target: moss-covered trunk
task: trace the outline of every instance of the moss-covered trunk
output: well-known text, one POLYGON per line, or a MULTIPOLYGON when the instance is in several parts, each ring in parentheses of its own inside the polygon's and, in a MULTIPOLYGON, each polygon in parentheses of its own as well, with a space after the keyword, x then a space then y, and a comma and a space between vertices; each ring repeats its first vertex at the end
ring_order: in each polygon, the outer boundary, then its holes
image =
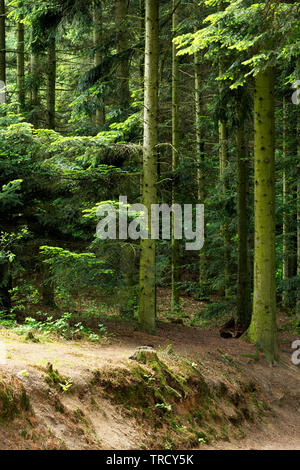
MULTIPOLYGON (((159 4, 158 0, 146 0, 145 20, 146 36, 145 54, 144 105, 144 138, 143 161, 143 203, 147 209, 149 214, 148 226, 151 227, 151 205, 157 203, 157 143, 158 139, 157 128, 158 86, 158 54, 159 36, 158 32, 159 10, 159 4)), ((156 305, 156 289, 155 272, 156 268, 155 255, 155 251, 156 245, 155 240, 149 239, 141 240, 140 275, 140 293, 139 320, 141 328, 150 333, 155 333, 156 305)))
POLYGON ((249 330, 249 338, 258 348, 264 352, 269 360, 273 363, 278 357, 278 344, 276 320, 275 269, 275 174, 274 129, 274 78, 273 71, 271 67, 259 72, 255 78, 254 119, 254 129, 255 133, 254 142, 255 218, 255 243, 254 266, 254 281, 253 312, 251 324, 249 330))

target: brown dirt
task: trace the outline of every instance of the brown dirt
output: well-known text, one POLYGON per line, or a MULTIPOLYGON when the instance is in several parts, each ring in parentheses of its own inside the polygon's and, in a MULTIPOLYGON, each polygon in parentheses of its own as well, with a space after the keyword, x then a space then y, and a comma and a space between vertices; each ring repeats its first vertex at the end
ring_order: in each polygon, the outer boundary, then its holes
POLYGON ((33 413, 25 415, 21 414, 9 425, 2 426, 0 421, 0 449, 23 449, 48 448, 87 449, 95 448, 108 449, 139 449, 142 442, 146 442, 148 430, 141 428, 130 414, 126 414, 103 394, 93 398, 87 385, 96 371, 127 367, 129 358, 137 347, 143 345, 151 345, 159 351, 171 344, 175 353, 192 361, 204 361, 211 380, 216 376, 221 375, 228 366, 228 372, 238 370, 238 375, 256 384, 265 400, 272 409, 272 413, 258 422, 245 424, 243 428, 243 438, 239 439, 229 437, 229 441, 221 441, 200 447, 204 449, 300 449, 300 392, 299 367, 292 365, 290 344, 298 337, 285 333, 280 334, 282 353, 280 364, 272 367, 261 354, 258 361, 240 354, 254 354, 254 347, 241 339, 221 339, 217 329, 193 328, 159 321, 157 336, 153 337, 137 331, 131 326, 108 321, 106 327, 116 335, 105 344, 97 344, 80 341, 56 340, 52 342, 28 343, 11 331, 0 329, 0 341, 5 343, 7 350, 7 363, 0 366, 0 380, 3 375, 13 377, 23 386, 30 398, 33 413), (70 378, 76 386, 76 393, 64 394, 50 387, 45 381, 45 368, 48 362, 63 375, 70 378), (64 407, 64 412, 60 412, 60 405, 64 407))

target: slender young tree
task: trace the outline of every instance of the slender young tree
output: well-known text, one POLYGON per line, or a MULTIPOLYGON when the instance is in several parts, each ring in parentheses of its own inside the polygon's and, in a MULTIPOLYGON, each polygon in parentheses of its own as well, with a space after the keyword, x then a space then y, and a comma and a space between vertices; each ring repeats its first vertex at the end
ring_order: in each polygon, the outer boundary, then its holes
MULTIPOLYGON (((93 33, 94 46, 95 50, 94 55, 94 63, 95 67, 99 66, 102 61, 102 54, 100 48, 102 45, 103 40, 102 9, 102 0, 94 0, 93 5, 93 20, 94 24, 93 33)), ((96 110, 95 123, 98 128, 102 128, 105 122, 105 110, 104 103, 102 99, 100 99, 101 106, 98 106, 96 110)))
MULTIPOLYGON (((172 170, 175 175, 179 165, 179 62, 177 54, 177 49, 174 42, 172 45, 172 170)), ((175 239, 174 234, 175 220, 174 211, 172 217, 172 277, 171 281, 172 293, 172 311, 175 312, 180 308, 180 302, 179 289, 178 285, 180 278, 179 262, 180 258, 180 247, 179 240, 175 239)), ((175 38, 178 26, 178 2, 173 0, 172 31, 175 38)), ((177 178, 174 178, 172 185, 172 204, 178 203, 178 199, 177 178)))
POLYGON ((0 81, 6 83, 6 19, 5 0, 0 0, 0 81))
POLYGON ((55 113, 56 91, 56 42, 55 38, 52 38, 50 43, 48 47, 48 62, 47 85, 47 125, 49 129, 55 129, 55 113))
MULTIPOLYGON (((204 159, 204 146, 203 131, 202 116, 203 114, 202 109, 201 86, 201 73, 200 52, 194 52, 194 71, 195 93, 195 120, 196 142, 196 159, 197 163, 201 165, 204 159)), ((197 171, 197 177, 198 199, 200 203, 205 203, 205 183, 204 172, 200 166, 197 171)), ((199 281, 200 285, 204 283, 207 279, 206 272, 206 266, 205 247, 203 247, 200 253, 199 272, 199 281)))
POLYGON ((56 308, 54 286, 53 282, 51 279, 51 272, 47 263, 43 263, 42 272, 43 276, 42 289, 42 297, 44 305, 49 307, 52 308, 56 308))
MULTIPOLYGON (((287 280, 289 276, 289 249, 288 236, 287 234, 289 230, 288 224, 287 201, 287 172, 285 167, 283 173, 283 185, 282 189, 283 203, 283 224, 282 228, 283 238, 282 264, 282 276, 283 282, 287 280)), ((285 97, 283 97, 282 110, 282 115, 283 123, 282 121, 283 129, 283 136, 282 134, 283 142, 283 157, 284 163, 287 159, 287 105, 285 97)), ((287 300, 286 291, 284 290, 282 294, 282 304, 286 306, 287 300)))
POLYGON ((25 57, 24 44, 25 46, 24 39, 24 24, 19 22, 17 25, 17 86, 18 92, 19 110, 20 112, 24 111, 25 107, 25 90, 24 86, 25 74, 25 57))
MULTIPOLYGON (((144 129, 143 172, 143 203, 147 209, 149 214, 148 225, 149 230, 151 226, 151 206, 157 202, 157 144, 158 140, 157 123, 158 95, 158 78, 159 34, 158 28, 159 12, 159 0, 146 0, 145 22, 146 36, 145 52, 144 103, 144 129)), ((155 252, 156 246, 155 240, 149 238, 141 241, 140 274, 140 293, 139 320, 141 328, 148 333, 155 333, 156 329, 156 278, 155 274, 156 268, 156 256, 155 252)))
POLYGON ((123 54, 118 67, 117 75, 119 83, 119 103, 122 108, 126 108, 130 101, 129 76, 130 71, 129 60, 129 54, 125 54, 128 49, 128 27, 126 22, 128 13, 129 5, 129 0, 116 0, 116 4, 115 19, 117 35, 117 52, 123 54))
MULTIPOLYGON (((145 0, 140 0, 139 4, 140 18, 139 26, 140 32, 140 40, 143 45, 143 49, 144 48, 145 30, 145 0)), ((144 82, 144 54, 141 54, 140 60, 139 63, 139 72, 140 78, 141 88, 143 88, 144 82)))
POLYGON ((249 332, 250 340, 257 345, 258 349, 262 350, 272 363, 278 359, 279 348, 277 335, 276 316, 275 271, 275 162, 274 139, 274 73, 272 67, 269 66, 257 73, 255 80, 254 111, 254 155, 255 205, 254 215, 255 221, 254 285, 253 302, 253 312, 249 332))
POLYGON ((31 120, 34 127, 37 128, 39 124, 39 111, 40 103, 39 96, 38 73, 38 57, 36 53, 32 51, 30 58, 30 64, 31 78, 32 80, 30 96, 32 117, 31 120))
POLYGON ((238 181, 237 209, 238 223, 238 268, 237 291, 237 321, 242 330, 247 330, 250 324, 251 319, 250 306, 249 271, 248 260, 249 260, 248 251, 248 174, 249 170, 248 163, 248 158, 245 140, 245 127, 242 104, 242 96, 243 91, 240 91, 238 97, 237 113, 238 125, 236 132, 236 149, 237 159, 238 181))
MULTIPOLYGON (((297 118, 298 116, 297 123, 297 130, 298 128, 297 137, 297 193, 297 275, 300 280, 300 114, 298 108, 297 118)), ((300 288, 299 284, 297 290, 296 313, 297 318, 300 322, 300 288)), ((298 107, 300 106, 298 103, 298 107)))
POLYGON ((9 271, 9 265, 8 261, 4 260, 5 261, 0 262, 0 312, 2 312, 6 314, 9 313, 12 305, 11 302, 12 277, 9 271))
MULTIPOLYGON (((219 176, 221 184, 222 193, 225 197, 227 190, 227 184, 225 174, 228 158, 228 134, 227 121, 222 110, 222 114, 219 119, 218 129, 219 131, 219 176)), ((228 297, 229 286, 230 282, 230 242, 228 226, 226 220, 221 226, 221 234, 223 238, 224 248, 224 289, 225 297, 228 297)), ((219 90, 220 95, 222 98, 223 91, 223 87, 224 86, 220 85, 219 90)), ((222 75, 222 65, 220 61, 219 70, 219 74, 222 75)))

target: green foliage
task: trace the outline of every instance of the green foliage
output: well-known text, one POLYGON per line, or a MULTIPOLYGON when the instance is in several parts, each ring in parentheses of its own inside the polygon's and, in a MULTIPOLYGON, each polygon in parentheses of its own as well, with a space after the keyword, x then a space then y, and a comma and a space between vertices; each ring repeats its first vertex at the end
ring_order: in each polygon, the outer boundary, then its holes
POLYGON ((105 261, 97 258, 94 253, 77 253, 68 251, 58 247, 42 246, 41 245, 40 250, 45 259, 44 262, 49 265, 53 280, 65 290, 69 292, 74 292, 79 289, 83 289, 89 286, 98 286, 100 282, 103 286, 111 282, 113 271, 105 267, 105 261))
POLYGON ((213 60, 217 57, 222 58, 225 65, 230 55, 230 51, 235 52, 231 56, 230 65, 220 78, 233 80, 232 88, 245 84, 245 77, 256 74, 268 64, 274 64, 291 57, 291 50, 295 55, 299 55, 299 47, 296 52, 295 46, 298 41, 294 33, 290 34, 291 30, 296 32, 299 27, 299 2, 288 3, 282 2, 261 2, 253 3, 246 0, 236 0, 231 2, 220 10, 208 16, 204 21, 204 27, 195 33, 190 33, 177 37, 174 41, 180 49, 179 54, 192 54, 200 50, 206 49, 205 56, 213 60), (282 21, 283 15, 289 21, 282 21))
POLYGON ((15 332, 20 335, 28 335, 28 333, 40 332, 40 333, 48 335, 57 335, 67 340, 80 339, 85 339, 89 341, 96 342, 102 337, 106 336, 107 332, 106 328, 100 323, 96 332, 86 327, 80 322, 74 323, 73 317, 72 313, 64 313, 60 318, 54 319, 50 316, 44 321, 36 320, 35 318, 27 317, 23 325, 19 326, 12 324, 8 325, 7 322, 1 322, 1 325, 5 327, 8 326, 13 327, 15 332))

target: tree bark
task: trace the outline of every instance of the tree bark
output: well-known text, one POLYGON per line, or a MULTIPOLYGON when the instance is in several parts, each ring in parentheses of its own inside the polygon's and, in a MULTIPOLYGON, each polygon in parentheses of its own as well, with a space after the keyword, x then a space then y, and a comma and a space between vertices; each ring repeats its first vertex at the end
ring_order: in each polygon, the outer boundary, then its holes
MULTIPOLYGON (((283 224, 282 228, 283 238, 282 266, 282 278, 284 282, 289 276, 289 264, 288 235, 287 237, 288 229, 288 216, 286 208, 287 202, 287 175, 286 168, 284 168, 283 173, 283 184, 282 188, 283 204, 283 224)), ((287 108, 286 100, 287 99, 283 98, 283 158, 284 164, 287 159, 287 108)), ((287 302, 287 294, 285 290, 283 290, 282 297, 282 304, 285 306, 287 302)))
MULTIPOLYGON (((124 53, 128 48, 128 27, 126 21, 128 13, 129 5, 129 0, 116 0, 116 6, 115 19, 117 34, 117 53, 124 53)), ((130 100, 129 77, 130 70, 129 61, 129 55, 124 55, 121 60, 117 72, 117 76, 119 83, 119 99, 120 107, 124 109, 129 105, 130 100)))
POLYGON ((55 129, 55 114, 56 92, 56 42, 54 37, 48 47, 48 63, 47 86, 47 125, 49 129, 55 129))
MULTIPOLYGON (((297 182, 298 180, 297 187, 297 275, 300 280, 300 116, 298 110, 297 117, 297 128, 298 132, 297 133, 297 182)), ((296 311, 297 320, 300 320, 300 285, 298 284, 297 292, 296 311)))
MULTIPOLYGON (((157 203, 157 148, 158 137, 157 126, 158 92, 158 60, 159 34, 158 30, 159 10, 159 0, 146 0, 145 24, 146 30, 145 59, 145 75, 144 82, 145 86, 144 99, 144 140, 143 163, 143 203, 147 209, 149 214, 148 227, 151 228, 151 205, 157 203)), ((141 240, 140 277, 140 293, 139 320, 141 328, 148 333, 155 333, 156 329, 155 319, 156 317, 156 287, 155 274, 156 264, 155 253, 156 245, 155 240, 149 239, 141 240)))
POLYGON ((277 334, 276 315, 275 270, 275 162, 274 139, 274 82, 273 69, 269 67, 259 72, 255 78, 254 117, 254 128, 255 132, 254 145, 255 210, 254 212, 255 224, 254 282, 253 313, 249 331, 249 339, 256 344, 257 348, 263 351, 268 359, 272 363, 278 359, 279 350, 277 334))
MULTIPOLYGON (((172 47, 172 168, 173 174, 175 175, 179 165, 179 61, 178 59, 176 46, 173 42, 172 47)), ((174 238, 175 217, 173 212, 172 217, 172 263, 171 280, 172 294, 171 307, 174 314, 180 307, 180 293, 178 284, 180 280, 180 271, 179 267, 180 255, 180 247, 179 240, 174 238)), ((178 8, 176 8, 177 1, 173 0, 172 32, 172 36, 175 37, 177 32, 178 22, 178 8)), ((178 197, 177 178, 174 176, 172 184, 172 204, 178 203, 178 197)))
MULTIPOLYGON (((100 49, 99 49, 102 44, 103 40, 102 21, 102 0, 95 0, 93 6, 93 17, 94 27, 93 31, 95 52, 94 55, 94 63, 95 67, 99 66, 102 61, 102 55, 100 49)), ((98 106, 96 110, 95 123, 98 128, 102 128, 105 123, 105 106, 102 98, 100 97, 98 106)))
POLYGON ((11 275, 9 272, 9 266, 7 261, 3 261, 0 265, 0 309, 4 314, 4 315, 9 313, 11 308, 11 295, 10 291, 12 288, 12 280, 11 275))
POLYGON ((248 170, 248 157, 245 142, 245 129, 242 106, 239 100, 237 113, 238 119, 238 126, 236 136, 237 168, 238 170, 238 193, 237 197, 238 201, 237 207, 238 223, 238 268, 237 291, 237 321, 243 330, 247 330, 250 324, 251 319, 250 308, 250 294, 248 276, 249 278, 248 253, 248 170))
MULTIPOLYGON (((194 70, 195 92, 195 120, 196 142, 196 160, 199 165, 203 162, 204 158, 204 142, 203 135, 202 112, 201 85, 201 66, 199 58, 199 54, 197 51, 194 55, 194 70)), ((197 177, 198 199, 200 203, 204 204, 206 196, 205 193, 205 180, 203 171, 201 167, 199 167, 197 171, 197 177)), ((206 271, 206 261, 205 250, 204 246, 200 252, 199 267, 199 282, 201 286, 207 280, 206 271)))
POLYGON ((19 112, 23 112, 25 109, 25 90, 24 86, 25 72, 25 63, 24 40, 24 23, 18 23, 17 28, 17 84, 18 94, 19 108, 19 112))
MULTIPOLYGON (((145 0, 140 0, 140 40, 143 45, 143 49, 145 46, 144 44, 145 40, 145 0)), ((139 63, 139 71, 140 79, 141 89, 143 89, 144 83, 144 54, 142 54, 139 63)))
POLYGON ((2 81, 5 85, 6 83, 6 23, 5 0, 0 0, 0 81, 2 81))
POLYGON ((31 114, 32 112, 31 122, 36 129, 39 125, 39 113, 40 107, 39 96, 38 73, 38 58, 36 54, 37 53, 31 52, 30 62, 31 76, 32 80, 31 91, 31 114))
MULTIPOLYGON (((225 172, 227 164, 228 156, 228 136, 227 123, 225 119, 220 119, 219 124, 219 177, 221 182, 221 186, 222 192, 225 198, 227 190, 227 184, 225 178, 225 172)), ((224 246, 224 289, 225 297, 229 297, 230 279, 230 238, 228 228, 228 224, 225 220, 221 225, 221 234, 223 238, 224 246)))

